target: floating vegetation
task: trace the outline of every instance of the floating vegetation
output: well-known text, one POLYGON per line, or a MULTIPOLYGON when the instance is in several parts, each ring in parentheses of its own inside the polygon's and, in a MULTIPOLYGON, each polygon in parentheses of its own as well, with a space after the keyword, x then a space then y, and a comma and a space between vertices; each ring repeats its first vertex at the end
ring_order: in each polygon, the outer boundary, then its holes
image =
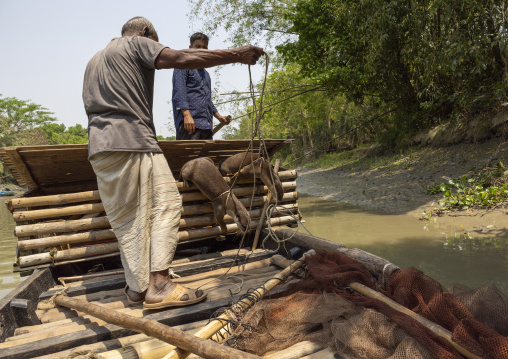
POLYGON ((434 195, 439 193, 443 193, 443 198, 440 204, 444 210, 464 210, 472 208, 492 208, 504 202, 508 197, 508 171, 502 162, 498 162, 495 167, 488 166, 477 172, 473 169, 469 174, 455 179, 451 179, 446 182, 440 184, 428 186, 426 189, 428 193, 434 195))

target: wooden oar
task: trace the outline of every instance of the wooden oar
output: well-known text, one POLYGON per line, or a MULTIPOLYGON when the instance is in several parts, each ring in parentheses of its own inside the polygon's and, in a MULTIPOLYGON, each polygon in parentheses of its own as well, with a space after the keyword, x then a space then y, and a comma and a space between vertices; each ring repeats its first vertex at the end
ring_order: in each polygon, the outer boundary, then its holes
MULTIPOLYGON (((258 300, 262 299, 264 295, 278 285, 282 283, 293 273, 305 263, 305 255, 310 254, 311 253, 306 253, 306 254, 269 280, 263 285, 259 287, 251 293, 252 295, 241 300, 233 305, 232 310, 240 310, 244 311, 254 305, 258 300)), ((197 332, 194 336, 201 338, 210 338, 228 324, 228 323, 231 318, 225 313, 224 313, 206 326, 197 332)), ((185 359, 190 353, 177 348, 164 357, 163 359, 185 359)))
POLYGON ((228 347, 219 344, 215 342, 200 338, 157 322, 157 321, 138 318, 99 306, 80 299, 65 296, 60 294, 54 300, 56 304, 83 312, 110 323, 148 335, 205 358, 216 359, 232 358, 247 359, 260 359, 260 357, 228 347))

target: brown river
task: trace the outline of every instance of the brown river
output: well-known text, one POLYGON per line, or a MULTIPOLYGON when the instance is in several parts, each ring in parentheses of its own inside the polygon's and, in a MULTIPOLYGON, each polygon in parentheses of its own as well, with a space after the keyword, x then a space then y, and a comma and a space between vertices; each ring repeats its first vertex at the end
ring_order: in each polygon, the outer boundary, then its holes
MULTIPOLYGON (((350 248, 359 248, 384 258, 402 268, 414 266, 440 282, 446 287, 453 283, 460 283, 474 288, 484 284, 494 283, 508 296, 508 238, 472 239, 456 233, 448 233, 434 227, 432 223, 420 221, 410 216, 386 214, 322 199, 318 197, 301 196, 299 203, 300 210, 305 220, 305 226, 313 235, 341 243, 350 248)), ((0 206, 0 299, 25 279, 12 272, 12 264, 15 256, 16 242, 13 231, 15 225, 9 212, 2 202, 0 206)))

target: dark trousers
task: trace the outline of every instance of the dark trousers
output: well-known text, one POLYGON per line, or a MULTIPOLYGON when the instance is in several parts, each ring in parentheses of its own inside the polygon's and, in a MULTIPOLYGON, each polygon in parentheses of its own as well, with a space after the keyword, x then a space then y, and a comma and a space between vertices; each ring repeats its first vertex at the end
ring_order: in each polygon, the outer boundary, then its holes
POLYGON ((213 134, 212 130, 208 129, 203 129, 195 128, 195 132, 191 133, 185 130, 184 127, 184 122, 182 121, 179 125, 177 130, 176 133, 176 140, 204 140, 213 139, 213 134))

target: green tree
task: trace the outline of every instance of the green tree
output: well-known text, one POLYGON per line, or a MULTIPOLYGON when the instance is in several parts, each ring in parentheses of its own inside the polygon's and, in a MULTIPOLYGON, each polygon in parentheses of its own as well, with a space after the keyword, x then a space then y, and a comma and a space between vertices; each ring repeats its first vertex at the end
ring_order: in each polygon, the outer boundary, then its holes
POLYGON ((456 2, 441 0, 388 1, 383 0, 300 0, 287 18, 293 25, 289 30, 298 34, 298 38, 278 47, 287 63, 297 63, 301 65, 303 74, 330 88, 335 88, 349 99, 358 102, 375 95, 388 107, 396 107, 398 112, 398 126, 404 131, 409 132, 430 126, 441 117, 447 117, 455 110, 481 110, 499 103, 506 95, 506 64, 503 59, 506 52, 507 31, 505 16, 508 1, 502 0, 467 0, 456 2))
POLYGON ((13 97, 0 97, 0 147, 16 145, 20 145, 39 144, 41 141, 44 142, 44 138, 36 128, 42 125, 50 123, 57 120, 53 117, 53 113, 40 105, 32 103, 31 101, 20 100, 13 97))
POLYGON ((229 35, 229 39, 235 47, 255 42, 256 39, 264 42, 277 44, 289 35, 288 29, 291 24, 285 16, 292 11, 295 0, 189 0, 193 8, 190 14, 191 19, 201 19, 204 25, 204 31, 212 35, 216 33, 219 29, 223 29, 227 31, 229 35))
POLYGON ((83 127, 79 124, 70 127, 66 129, 66 126, 63 124, 47 123, 38 128, 43 131, 46 137, 48 138, 49 144, 82 144, 88 142, 88 134, 87 129, 83 127))
POLYGON ((165 137, 161 135, 158 135, 157 138, 159 141, 172 141, 176 140, 176 136, 171 136, 165 137))

